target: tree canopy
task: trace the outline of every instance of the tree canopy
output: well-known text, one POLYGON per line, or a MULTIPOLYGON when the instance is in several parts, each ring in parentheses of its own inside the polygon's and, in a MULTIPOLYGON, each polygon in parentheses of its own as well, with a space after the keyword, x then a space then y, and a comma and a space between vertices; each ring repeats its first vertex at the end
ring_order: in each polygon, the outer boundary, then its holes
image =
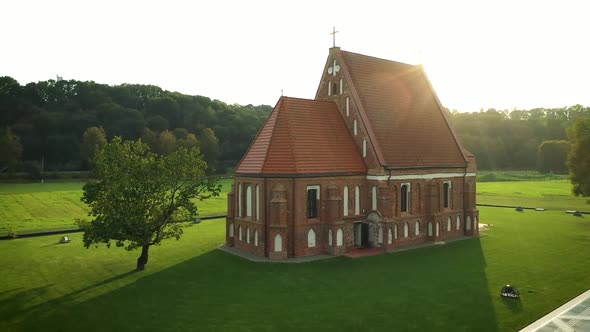
POLYGON ((196 218, 198 209, 195 199, 201 201, 220 194, 221 186, 214 180, 207 177, 205 171, 207 166, 198 149, 194 147, 190 149, 182 147, 165 156, 152 153, 148 146, 140 140, 134 141, 123 141, 119 136, 97 151, 95 158, 95 174, 97 180, 86 184, 83 189, 82 201, 89 205, 91 209, 90 216, 95 218, 90 221, 79 220, 78 224, 84 231, 83 240, 85 247, 102 243, 110 247, 111 243, 129 250, 141 248, 142 252, 137 262, 137 270, 143 270, 148 260, 148 253, 150 246, 159 244, 164 240, 170 238, 179 239, 182 234, 182 227, 196 218))
POLYGON ((590 196, 590 116, 578 118, 568 134, 572 145, 571 151, 568 157, 568 167, 570 171, 570 176, 573 187, 574 195, 587 197, 590 196))
POLYGON ((167 153, 176 149, 170 141, 175 141, 176 146, 199 146, 209 164, 210 171, 223 172, 237 164, 272 109, 267 105, 253 106, 230 105, 202 96, 192 96, 164 90, 156 86, 148 85, 126 84, 111 86, 90 81, 62 80, 58 81, 52 80, 30 83, 23 86, 10 77, 0 77, 0 128, 9 127, 14 135, 20 139, 23 160, 39 162, 44 157, 47 170, 80 170, 88 167, 86 152, 79 152, 88 148, 83 141, 83 134, 88 128, 95 127, 103 128, 107 141, 118 135, 125 139, 135 140, 145 135, 148 129, 157 137, 167 130, 174 138, 165 133, 160 147, 167 153))

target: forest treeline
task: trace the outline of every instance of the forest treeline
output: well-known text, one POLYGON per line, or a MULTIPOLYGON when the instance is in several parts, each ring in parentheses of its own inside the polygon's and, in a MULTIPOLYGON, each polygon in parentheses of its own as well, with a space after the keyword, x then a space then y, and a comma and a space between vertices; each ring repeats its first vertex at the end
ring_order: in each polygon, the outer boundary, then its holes
MULTIPOLYGON (((38 168, 43 159, 45 171, 86 169, 90 166, 86 159, 88 148, 84 146, 84 132, 93 127, 101 128, 108 139, 118 136, 128 140, 142 138, 153 148, 162 152, 173 150, 178 146, 199 146, 212 171, 221 173, 236 165, 272 109, 268 105, 252 106, 229 105, 220 101, 201 96, 191 96, 165 90, 153 85, 126 84, 111 86, 90 81, 62 80, 51 80, 21 85, 11 77, 0 77, 0 147, 0 171, 9 168, 16 171, 27 171, 38 168)), ((98 134, 96 128, 90 134, 98 134)))
MULTIPOLYGON (((84 170, 91 167, 89 160, 93 148, 103 140, 119 136, 125 139, 142 139, 158 153, 166 154, 181 146, 199 146, 211 168, 210 172, 223 173, 235 167, 273 108, 267 105, 254 106, 231 105, 202 96, 193 96, 167 91, 152 85, 126 84, 111 86, 90 81, 62 80, 51 80, 21 85, 12 77, 0 77, 0 171, 38 171, 43 160, 45 171, 66 170, 84 170)), ((479 169, 539 169, 548 172, 566 172, 565 159, 569 149, 567 130, 578 116, 590 116, 590 107, 576 105, 562 108, 502 111, 491 109, 473 113, 447 112, 455 130, 467 149, 476 155, 479 169)))
POLYGON ((569 147, 567 130, 573 125, 576 118, 583 116, 590 116, 590 108, 578 105, 568 107, 558 108, 537 108, 529 110, 500 110, 490 109, 471 113, 449 112, 451 121, 456 132, 465 147, 476 156, 479 169, 491 170, 502 169, 538 169, 544 172, 567 172, 566 161, 569 147))

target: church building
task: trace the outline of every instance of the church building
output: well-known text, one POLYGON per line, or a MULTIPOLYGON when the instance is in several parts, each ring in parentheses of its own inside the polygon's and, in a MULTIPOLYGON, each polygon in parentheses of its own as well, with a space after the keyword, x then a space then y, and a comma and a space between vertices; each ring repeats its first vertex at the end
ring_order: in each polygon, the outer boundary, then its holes
POLYGON ((478 235, 478 211, 476 207, 476 164, 474 156, 461 145, 422 67, 344 51, 334 46, 330 50, 314 100, 281 96, 272 112, 235 170, 235 182, 228 196, 228 214, 226 222, 226 245, 273 260, 322 254, 343 255, 355 248, 378 248, 386 252, 423 243, 478 235))

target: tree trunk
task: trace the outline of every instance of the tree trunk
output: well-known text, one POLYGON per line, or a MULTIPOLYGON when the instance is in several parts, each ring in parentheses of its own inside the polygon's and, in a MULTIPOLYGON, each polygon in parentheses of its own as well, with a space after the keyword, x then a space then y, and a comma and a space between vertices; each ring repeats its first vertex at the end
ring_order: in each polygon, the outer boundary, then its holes
POLYGON ((143 245, 142 248, 141 256, 137 259, 137 265, 136 270, 139 271, 143 271, 145 267, 145 266, 148 262, 148 255, 149 245, 143 245))

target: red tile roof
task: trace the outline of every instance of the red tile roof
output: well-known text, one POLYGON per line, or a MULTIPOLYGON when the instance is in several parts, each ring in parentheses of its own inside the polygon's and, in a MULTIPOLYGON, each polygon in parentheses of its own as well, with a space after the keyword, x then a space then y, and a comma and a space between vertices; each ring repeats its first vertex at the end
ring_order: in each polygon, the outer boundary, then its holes
POLYGON ((336 104, 332 102, 285 97, 281 97, 260 132, 235 170, 236 174, 327 174, 360 173, 366 172, 366 166, 337 108, 336 104))
POLYGON ((348 75, 353 95, 358 101, 362 119, 376 148, 379 159, 384 166, 397 167, 428 166, 448 166, 465 165, 466 161, 459 144, 441 108, 440 104, 421 67, 339 50, 339 58, 344 67, 344 76, 348 75))

